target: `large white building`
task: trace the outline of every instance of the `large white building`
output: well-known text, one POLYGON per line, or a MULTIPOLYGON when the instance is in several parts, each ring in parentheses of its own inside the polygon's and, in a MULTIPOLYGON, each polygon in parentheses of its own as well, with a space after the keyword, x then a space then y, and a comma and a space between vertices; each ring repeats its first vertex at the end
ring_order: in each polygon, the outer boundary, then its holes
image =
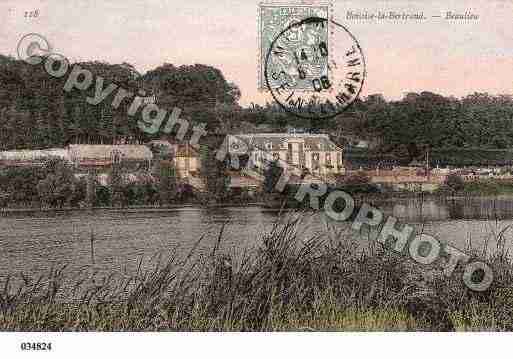
POLYGON ((247 155, 250 162, 257 165, 266 159, 283 161, 293 167, 304 169, 315 175, 325 176, 345 173, 345 168, 343 164, 343 149, 334 144, 326 134, 292 133, 266 133, 258 134, 229 135, 225 143, 228 147, 228 153, 239 156, 247 155))

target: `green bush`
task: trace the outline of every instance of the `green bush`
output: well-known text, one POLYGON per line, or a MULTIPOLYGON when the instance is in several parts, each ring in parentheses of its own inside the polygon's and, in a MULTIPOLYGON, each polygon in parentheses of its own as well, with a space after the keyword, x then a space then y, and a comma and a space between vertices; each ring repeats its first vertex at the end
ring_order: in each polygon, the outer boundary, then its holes
POLYGON ((39 197, 37 189, 37 186, 40 180, 44 178, 45 172, 43 168, 35 167, 9 167, 0 171, 0 192, 3 194, 5 205, 20 205, 31 206, 39 203, 39 197))
POLYGON ((455 174, 451 174, 449 175, 448 175, 444 183, 445 186, 450 190, 454 192, 457 192, 462 190, 465 188, 465 184, 462 178, 459 176, 455 174))
POLYGON ((80 190, 77 186, 79 181, 75 177, 73 169, 68 163, 59 159, 51 159, 45 163, 44 169, 45 173, 45 177, 38 182, 37 187, 37 191, 42 204, 47 206, 56 207, 62 207, 65 205, 69 205, 71 200, 79 195, 80 190))
POLYGON ((95 197, 95 201, 94 206, 99 207, 107 207, 111 205, 112 195, 112 191, 109 187, 103 186, 98 186, 97 188, 96 186, 95 197))
POLYGON ((465 183, 463 191, 466 193, 480 195, 492 195, 509 194, 513 194, 513 183, 505 183, 492 180, 481 180, 479 181, 474 181, 465 183))

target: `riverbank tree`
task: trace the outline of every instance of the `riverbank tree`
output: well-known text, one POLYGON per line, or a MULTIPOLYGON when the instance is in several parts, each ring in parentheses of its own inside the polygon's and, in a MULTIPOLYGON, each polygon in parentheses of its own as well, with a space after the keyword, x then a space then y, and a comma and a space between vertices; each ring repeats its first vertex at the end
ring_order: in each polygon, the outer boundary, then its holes
POLYGON ((43 169, 39 167, 8 167, 0 170, 0 190, 3 194, 2 195, 4 206, 13 205, 27 207, 31 207, 39 204, 39 195, 37 189, 38 182, 46 176, 43 169))
POLYGON ((201 164, 200 173, 204 180, 206 191, 209 201, 219 202, 226 198, 228 192, 229 184, 228 167, 227 163, 229 159, 221 161, 216 158, 216 152, 219 147, 212 144, 202 144, 200 147, 200 152, 201 164))
POLYGON ((75 177, 73 169, 67 162, 59 159, 50 159, 44 166, 45 177, 38 182, 37 186, 37 190, 42 206, 58 207, 62 208, 62 207, 77 203, 81 200, 85 199, 86 195, 85 191, 86 189, 84 184, 79 184, 79 180, 75 177))

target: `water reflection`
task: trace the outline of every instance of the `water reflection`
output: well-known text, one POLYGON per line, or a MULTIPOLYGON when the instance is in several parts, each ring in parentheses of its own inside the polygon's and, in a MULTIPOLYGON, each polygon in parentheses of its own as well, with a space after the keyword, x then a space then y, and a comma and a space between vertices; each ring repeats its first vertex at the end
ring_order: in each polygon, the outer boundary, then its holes
POLYGON ((418 198, 394 200, 372 202, 373 205, 384 210, 387 215, 392 215, 398 218, 411 221, 437 221, 467 219, 509 219, 513 218, 513 198, 470 198, 456 198, 442 199, 432 198, 424 199, 418 198))
MULTIPOLYGON (((236 253, 259 245, 262 233, 268 231, 278 219, 278 211, 268 210, 256 207, 197 208, 189 207, 168 211, 141 212, 133 211, 114 211, 41 213, 30 216, 17 215, 0 217, 0 281, 9 273, 39 274, 58 264, 69 264, 67 271, 79 273, 86 268, 103 272, 123 274, 137 269, 140 262, 143 270, 153 268, 152 257, 159 254, 164 256, 174 251, 186 254, 202 235, 202 240, 197 249, 198 253, 208 253, 215 244, 221 227, 225 225, 221 250, 236 253), (90 243, 94 236, 94 265, 92 265, 90 243)), ((384 210, 385 214, 392 215, 448 242, 463 250, 470 243, 474 248, 486 245, 488 251, 494 250, 494 243, 488 239, 513 222, 513 200, 504 198, 486 199, 425 200, 409 199, 371 203, 384 210)), ((305 239, 326 235, 326 223, 318 213, 308 213, 297 233, 305 239)), ((349 228, 348 223, 337 223, 338 228, 349 228)), ((507 239, 507 248, 511 248, 511 241, 507 239)))

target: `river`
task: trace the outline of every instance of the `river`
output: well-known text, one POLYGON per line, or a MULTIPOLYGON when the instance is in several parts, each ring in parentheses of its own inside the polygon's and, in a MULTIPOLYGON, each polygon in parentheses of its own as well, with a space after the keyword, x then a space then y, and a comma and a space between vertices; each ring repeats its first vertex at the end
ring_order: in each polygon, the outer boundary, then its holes
MULTIPOLYGON (((78 271, 91 267, 101 272, 123 273, 133 271, 141 263, 143 268, 151 268, 158 254, 165 255, 175 250, 184 254, 203 236, 197 248, 198 253, 209 251, 213 248, 221 227, 226 223, 221 246, 222 251, 237 252, 245 248, 253 248, 259 245, 262 233, 269 230, 279 217, 278 212, 258 207, 233 207, 213 208, 186 207, 165 211, 125 211, 99 210, 92 212, 77 211, 67 212, 41 212, 30 215, 16 213, 0 217, 0 282, 8 274, 25 274, 35 276, 49 270, 53 266, 68 264, 67 271, 78 271), (91 251, 91 238, 93 238, 93 255, 91 251)), ((446 201, 442 202, 432 199, 421 201, 408 199, 374 203, 387 214, 396 216, 404 223, 414 224, 416 228, 464 250, 471 240, 472 247, 482 249, 486 242, 490 252, 496 249, 494 234, 513 223, 513 199, 489 199, 482 199, 446 201)), ((326 236, 326 219, 319 213, 305 214, 298 232, 300 237, 307 238, 315 235, 326 236)), ((511 248, 512 231, 506 231, 506 248, 511 248)), ((337 226, 349 227, 349 223, 338 223, 337 226)))

